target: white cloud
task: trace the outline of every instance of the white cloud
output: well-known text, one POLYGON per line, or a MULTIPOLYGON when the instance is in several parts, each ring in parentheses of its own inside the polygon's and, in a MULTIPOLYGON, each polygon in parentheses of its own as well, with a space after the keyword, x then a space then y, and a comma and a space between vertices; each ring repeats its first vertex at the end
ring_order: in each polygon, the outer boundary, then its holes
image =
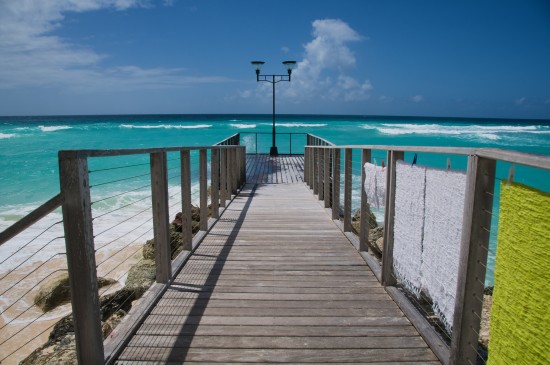
POLYGON ((416 103, 422 102, 424 99, 425 98, 421 95, 420 94, 416 95, 412 97, 411 98, 412 101, 416 103))
POLYGON ((515 102, 516 105, 523 105, 526 101, 527 100, 526 97, 523 97, 516 99, 515 102))
MULTIPOLYGON (((357 61, 353 52, 347 45, 352 42, 357 42, 365 39, 354 30, 344 21, 337 19, 320 19, 312 22, 312 30, 313 39, 304 46, 304 54, 303 59, 297 62, 297 68, 293 71, 291 84, 277 90, 278 95, 297 103, 307 100, 323 99, 323 100, 352 102, 363 101, 369 98, 372 85, 370 81, 357 79, 346 73, 355 66, 357 61)), ((262 97, 271 90, 265 85, 259 85, 257 91, 261 92, 262 97)))
POLYGON ((191 83, 221 81, 221 78, 210 77, 200 78, 184 76, 182 69, 174 68, 170 69, 162 68, 144 69, 134 65, 124 65, 108 69, 102 67, 101 62, 106 56, 99 54, 91 49, 72 44, 60 37, 53 35, 53 31, 61 26, 67 12, 84 12, 105 9, 125 10, 129 8, 150 6, 150 2, 145 0, 50 0, 46 1, 18 0, 16 1, 0 1, 0 88, 8 89, 29 86, 35 87, 44 86, 63 86, 71 89, 88 90, 100 90, 109 89, 124 90, 129 87, 138 88, 160 88, 186 85, 191 83))
POLYGON ((282 48, 281 46, 281 51, 286 54, 290 52, 290 48, 285 46, 283 46, 282 48))

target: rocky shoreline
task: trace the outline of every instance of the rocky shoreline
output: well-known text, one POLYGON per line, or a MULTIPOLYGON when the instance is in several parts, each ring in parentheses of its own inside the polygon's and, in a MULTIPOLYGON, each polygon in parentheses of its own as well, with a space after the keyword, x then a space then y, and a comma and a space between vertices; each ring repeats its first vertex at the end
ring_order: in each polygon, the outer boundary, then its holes
MULTIPOLYGON (((102 296, 100 300, 100 310, 103 338, 107 338, 124 317, 154 282, 156 277, 155 252, 155 245, 154 240, 149 240, 142 246, 142 259, 130 268, 124 287, 120 289, 102 296)), ((68 315, 57 322, 50 333, 48 341, 20 362, 20 365, 55 365, 59 364, 68 365, 77 364, 75 339, 72 315, 68 315)), ((68 275, 53 279, 42 286, 35 298, 35 304, 45 312, 50 311, 59 306, 70 302, 70 293, 68 275)), ((173 259, 183 251, 183 244, 181 236, 182 228, 181 213, 178 213, 170 225, 170 246, 173 259)), ((192 236, 199 232, 200 211, 198 207, 192 206, 192 236)), ((107 278, 98 278, 98 287, 108 288, 117 284, 115 280, 107 278)), ((209 205, 209 216, 212 214, 209 205)))

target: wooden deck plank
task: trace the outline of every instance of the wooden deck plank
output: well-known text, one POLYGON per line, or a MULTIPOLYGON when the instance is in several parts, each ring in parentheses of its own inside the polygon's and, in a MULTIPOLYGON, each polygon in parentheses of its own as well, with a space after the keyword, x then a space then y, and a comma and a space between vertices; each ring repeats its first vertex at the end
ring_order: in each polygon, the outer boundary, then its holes
POLYGON ((264 362, 268 363, 279 362, 313 362, 336 363, 348 363, 368 359, 372 361, 396 361, 405 360, 430 361, 437 360, 429 348, 396 348, 389 350, 385 348, 381 349, 246 349, 180 348, 144 347, 128 347, 128 351, 120 359, 132 359, 136 357, 144 360, 163 361, 180 361, 184 359, 188 361, 207 361, 224 363, 233 362, 264 362))
POLYGON ((265 155, 247 156, 247 187, 234 199, 177 276, 119 356, 117 364, 198 363, 336 363, 439 364, 435 356, 396 304, 381 286, 364 261, 303 183, 303 156, 282 156, 275 158, 265 155))

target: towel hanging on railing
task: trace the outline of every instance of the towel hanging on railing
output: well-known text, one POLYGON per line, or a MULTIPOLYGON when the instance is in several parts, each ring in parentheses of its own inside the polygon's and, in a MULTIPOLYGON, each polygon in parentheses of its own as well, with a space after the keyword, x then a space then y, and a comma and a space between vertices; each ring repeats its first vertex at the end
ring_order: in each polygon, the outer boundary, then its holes
POLYGON ((426 168, 419 166, 413 166, 403 161, 397 161, 396 168, 395 218, 394 223, 394 254, 393 258, 395 273, 398 280, 412 292, 419 296, 421 285, 421 265, 422 245, 424 222, 424 206, 425 180, 426 168))
POLYGON ((460 171, 452 171, 429 168, 426 171, 426 182, 424 224, 424 228, 422 248, 422 287, 432 299, 434 312, 436 312, 449 332, 452 325, 455 302, 463 218, 463 212, 466 184, 466 174, 460 171))
POLYGON ((376 160, 374 160, 374 164, 370 163, 365 163, 364 167, 365 171, 366 177, 364 185, 364 189, 367 196, 367 200, 371 207, 380 208, 384 208, 385 204, 386 184, 386 168, 382 166, 382 167, 376 165, 376 160))
POLYGON ((394 247, 393 258, 395 275, 399 282, 418 297, 422 291, 429 295, 433 304, 433 310, 450 332, 454 310, 460 244, 462 231, 463 209, 466 181, 466 175, 462 172, 442 170, 413 165, 397 160, 396 171, 396 188, 394 226, 394 247))

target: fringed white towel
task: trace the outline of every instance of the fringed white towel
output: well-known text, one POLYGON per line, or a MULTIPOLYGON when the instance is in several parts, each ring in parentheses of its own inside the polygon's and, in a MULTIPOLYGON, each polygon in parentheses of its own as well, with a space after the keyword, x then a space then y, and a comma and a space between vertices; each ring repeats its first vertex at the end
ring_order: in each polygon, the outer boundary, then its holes
POLYGON ((396 170, 396 187, 394 225, 394 244, 393 257, 394 271, 399 281, 412 292, 418 296, 420 294, 421 280, 421 270, 422 248, 424 216, 424 206, 425 180, 426 168, 414 165, 414 167, 402 161, 397 161, 396 170))
POLYGON ((454 310, 460 248, 466 180, 466 175, 462 172, 441 170, 429 168, 426 171, 426 182, 424 228, 421 271, 422 275, 422 288, 431 298, 433 302, 433 309, 450 332, 454 310))
POLYGON ((364 167, 365 173, 365 178, 364 189, 366 194, 368 203, 371 207, 380 208, 385 208, 386 180, 386 167, 378 166, 375 164, 369 163, 365 163, 364 167))

